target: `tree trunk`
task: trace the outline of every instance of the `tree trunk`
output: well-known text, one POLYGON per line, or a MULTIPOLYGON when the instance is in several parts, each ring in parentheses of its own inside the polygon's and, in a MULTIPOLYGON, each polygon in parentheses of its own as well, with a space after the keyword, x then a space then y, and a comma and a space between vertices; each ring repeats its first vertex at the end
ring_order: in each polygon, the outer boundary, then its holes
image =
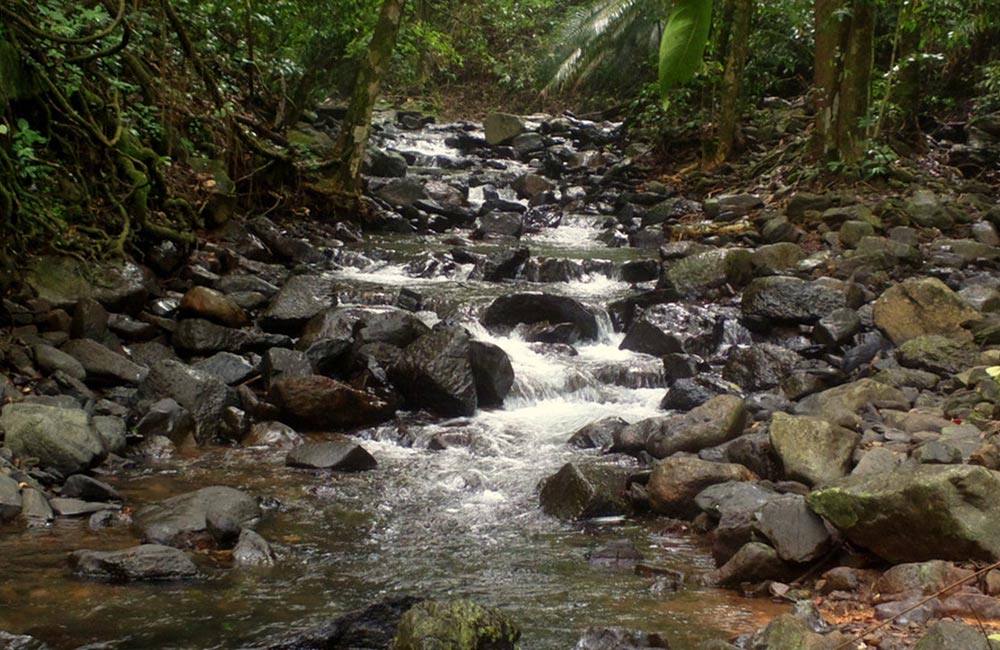
POLYGON ((721 89, 720 108, 718 122, 717 143, 714 164, 719 164, 729 159, 733 150, 742 94, 743 73, 748 54, 750 25, 753 8, 753 0, 733 0, 733 13, 726 60, 721 89))
POLYGON ((381 88, 381 83, 390 63, 402 17, 405 0, 384 0, 367 53, 358 72, 351 101, 340 131, 333 159, 337 164, 331 181, 333 189, 346 195, 358 196, 360 191, 361 168, 370 132, 372 113, 381 88))
POLYGON ((816 0, 814 7, 815 33, 814 93, 815 113, 814 151, 820 158, 851 163, 859 161, 864 155, 866 140, 862 120, 867 114, 870 101, 873 60, 874 26, 874 8, 872 0, 816 0))

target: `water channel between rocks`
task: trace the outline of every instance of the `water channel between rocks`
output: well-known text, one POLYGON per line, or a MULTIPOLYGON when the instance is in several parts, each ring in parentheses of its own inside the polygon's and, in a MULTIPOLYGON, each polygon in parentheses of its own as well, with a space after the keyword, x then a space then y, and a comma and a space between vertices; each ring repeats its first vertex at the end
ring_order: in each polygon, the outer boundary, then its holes
MULTIPOLYGON (((195 555, 207 578, 192 584, 108 585, 75 580, 67 569, 66 553, 79 548, 116 549, 137 542, 128 529, 88 530, 83 522, 68 520, 26 532, 0 531, 0 629, 33 635, 57 648, 75 648, 91 642, 102 648, 238 648, 256 644, 269 636, 312 624, 398 593, 438 598, 469 597, 509 612, 523 628, 523 649, 569 650, 585 627, 617 625, 665 633, 674 649, 693 648, 699 640, 752 630, 784 608, 766 601, 745 599, 733 592, 695 586, 698 575, 714 568, 709 551, 692 536, 664 531, 655 519, 564 524, 539 512, 536 484, 566 462, 596 454, 570 447, 565 440, 581 426, 612 415, 632 422, 657 414, 664 387, 658 358, 617 349, 623 335, 613 332, 604 305, 631 292, 613 273, 585 273, 576 281, 517 287, 570 295, 593 308, 603 326, 599 342, 577 346, 578 356, 547 356, 517 337, 494 336, 477 323, 478 312, 495 297, 516 287, 467 280, 468 268, 414 278, 414 266, 435 250, 447 248, 440 238, 389 235, 371 239, 357 250, 361 262, 331 272, 343 289, 343 304, 410 287, 438 310, 420 313, 430 324, 442 314, 507 351, 515 371, 515 384, 502 409, 478 411, 474 417, 443 420, 402 414, 395 422, 359 433, 380 466, 362 474, 313 473, 284 467, 284 451, 250 448, 212 448, 184 453, 174 459, 113 478, 132 508, 206 485, 232 485, 273 503, 258 529, 280 553, 275 568, 232 569, 227 554, 206 551, 195 555), (688 583, 678 591, 658 589, 656 578, 589 564, 587 553, 610 540, 630 538, 650 562, 683 572, 688 583), (436 452, 427 447, 436 436, 462 442, 436 452)), ((610 249, 596 241, 600 215, 579 215, 521 240, 534 256, 621 261, 641 256, 635 249, 610 249)), ((432 140, 426 148, 442 156, 448 149, 432 140)), ((503 250, 506 244, 482 244, 483 252, 503 250)))

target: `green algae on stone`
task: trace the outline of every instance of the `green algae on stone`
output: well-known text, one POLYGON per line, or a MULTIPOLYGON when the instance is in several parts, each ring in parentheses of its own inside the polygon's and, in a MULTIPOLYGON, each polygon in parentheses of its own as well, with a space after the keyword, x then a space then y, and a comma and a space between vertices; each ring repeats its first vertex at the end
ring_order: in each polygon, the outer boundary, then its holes
POLYGON ((425 601, 414 606, 401 618, 391 650, 516 650, 521 633, 520 628, 506 615, 494 608, 488 608, 468 600, 425 601))

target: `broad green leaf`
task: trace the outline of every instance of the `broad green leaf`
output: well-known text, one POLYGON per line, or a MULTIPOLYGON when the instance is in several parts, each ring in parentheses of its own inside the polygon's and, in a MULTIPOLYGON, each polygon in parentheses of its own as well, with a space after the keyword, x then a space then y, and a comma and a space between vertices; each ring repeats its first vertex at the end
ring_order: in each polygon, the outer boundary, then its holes
POLYGON ((659 86, 661 97, 665 103, 669 92, 677 84, 685 83, 691 79, 701 64, 711 25, 712 0, 676 0, 661 38, 659 61, 659 86))
POLYGON ((8 134, 9 130, 7 126, 3 124, 0 124, 0 136, 8 134))

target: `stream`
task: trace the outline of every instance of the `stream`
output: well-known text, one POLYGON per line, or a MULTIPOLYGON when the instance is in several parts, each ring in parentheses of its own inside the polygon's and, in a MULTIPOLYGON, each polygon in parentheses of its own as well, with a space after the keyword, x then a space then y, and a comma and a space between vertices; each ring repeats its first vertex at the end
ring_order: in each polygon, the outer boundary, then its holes
MULTIPOLYGON (((355 433, 380 464, 376 470, 357 474, 316 473, 284 467, 285 451, 260 448, 216 447, 186 450, 161 463, 123 470, 105 479, 122 492, 130 509, 210 484, 231 485, 263 498, 269 507, 258 531, 271 542, 280 558, 273 568, 231 568, 228 553, 200 550, 194 558, 206 577, 194 583, 113 585, 74 580, 66 564, 66 554, 78 548, 117 549, 137 543, 128 527, 92 530, 79 520, 58 518, 52 526, 14 532, 15 523, 0 528, 0 629, 32 635, 57 648, 241 648, 255 645, 272 636, 311 625, 400 593, 435 598, 467 597, 510 613, 523 629, 522 649, 568 650, 589 626, 618 626, 664 633, 674 650, 692 649, 702 640, 749 632, 787 608, 763 599, 745 599, 736 592, 698 586, 700 576, 715 568, 708 548, 696 536, 671 529, 658 519, 606 519, 570 525, 542 514, 538 505, 537 484, 568 462, 598 455, 565 443, 582 426, 613 415, 632 422, 657 414, 666 385, 659 358, 618 349, 624 334, 614 331, 605 305, 636 290, 617 276, 620 263, 650 256, 650 251, 608 247, 597 239, 605 215, 580 199, 557 226, 524 235, 516 245, 529 247, 533 258, 556 258, 579 270, 571 281, 540 284, 521 279, 500 283, 468 279, 473 265, 433 266, 434 254, 454 247, 453 235, 377 234, 337 251, 327 272, 338 282, 342 304, 389 304, 403 287, 420 295, 427 310, 417 314, 430 325, 443 318, 465 326, 477 338, 500 346, 510 357, 516 381, 501 410, 480 410, 470 418, 442 419, 404 412, 387 424, 355 433), (490 334, 477 317, 496 296, 519 290, 542 290, 574 297, 596 312, 601 330, 598 341, 576 344, 577 356, 554 354, 519 337, 490 334), (657 577, 589 563, 588 554, 609 541, 630 539, 649 563, 684 574, 684 585, 677 591, 657 577)), ((486 185, 496 187, 504 200, 518 201, 506 186, 528 166, 507 160, 503 170, 467 163, 459 150, 447 144, 457 127, 442 124, 414 132, 386 130, 382 141, 408 157, 412 173, 447 179, 461 174, 471 186, 468 202, 475 209, 486 185)), ((486 255, 508 250, 506 241, 472 241, 469 250, 486 255)), ((742 334, 732 316, 723 346, 736 343, 742 334)))

